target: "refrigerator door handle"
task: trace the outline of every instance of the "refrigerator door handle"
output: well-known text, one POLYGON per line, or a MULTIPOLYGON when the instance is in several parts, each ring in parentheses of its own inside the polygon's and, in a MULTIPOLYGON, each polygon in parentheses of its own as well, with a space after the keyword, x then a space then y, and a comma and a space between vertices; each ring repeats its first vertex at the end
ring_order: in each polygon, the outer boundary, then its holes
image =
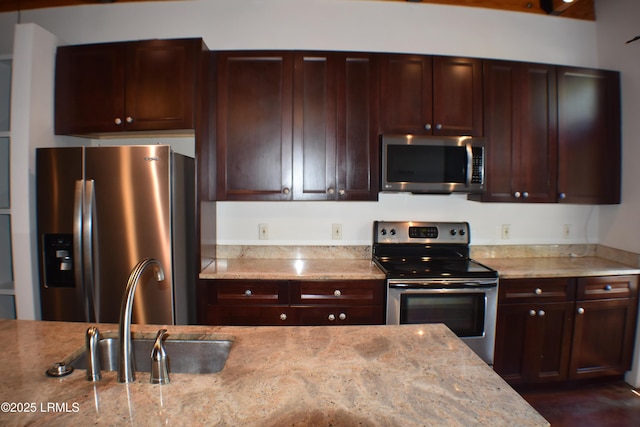
POLYGON ((83 243, 83 249, 82 253, 85 283, 85 303, 90 321, 99 322, 99 280, 95 280, 97 266, 94 262, 97 257, 98 245, 93 243, 97 242, 97 228, 95 224, 95 189, 94 180, 85 180, 84 204, 82 225, 83 243))
POLYGON ((73 214, 73 231, 74 275, 76 286, 82 289, 83 300, 85 301, 84 313, 86 322, 92 321, 89 316, 88 307, 86 301, 87 297, 84 283, 83 252, 83 218, 84 196, 85 185, 83 180, 76 180, 75 184, 73 214))

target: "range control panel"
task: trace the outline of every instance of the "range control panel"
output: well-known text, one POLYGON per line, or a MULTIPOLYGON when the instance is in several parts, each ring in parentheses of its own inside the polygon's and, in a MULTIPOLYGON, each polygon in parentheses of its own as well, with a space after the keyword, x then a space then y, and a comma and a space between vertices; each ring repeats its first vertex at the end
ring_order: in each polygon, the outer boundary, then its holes
POLYGON ((428 222, 374 221, 373 240, 374 243, 392 244, 415 243, 424 244, 464 244, 468 245, 470 242, 470 231, 468 222, 428 222))

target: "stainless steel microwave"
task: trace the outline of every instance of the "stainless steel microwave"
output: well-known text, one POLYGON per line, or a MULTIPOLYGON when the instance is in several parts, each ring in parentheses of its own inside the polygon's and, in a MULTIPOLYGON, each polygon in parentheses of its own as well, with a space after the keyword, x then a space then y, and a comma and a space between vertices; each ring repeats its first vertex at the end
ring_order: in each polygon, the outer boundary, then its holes
POLYGON ((400 135, 382 135, 381 140, 381 191, 421 193, 427 194, 434 193, 445 194, 455 192, 474 193, 483 192, 485 188, 485 138, 467 137, 400 135))

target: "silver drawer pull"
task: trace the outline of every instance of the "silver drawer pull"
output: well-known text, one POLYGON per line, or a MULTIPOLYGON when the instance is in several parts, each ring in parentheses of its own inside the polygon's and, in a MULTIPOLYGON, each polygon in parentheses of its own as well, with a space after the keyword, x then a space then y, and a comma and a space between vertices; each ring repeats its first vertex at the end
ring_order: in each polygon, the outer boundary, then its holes
POLYGON ((335 316, 334 314, 329 314, 328 316, 328 320, 330 321, 334 321, 336 317, 335 316))
POLYGON ((604 287, 605 291, 609 291, 612 290, 612 286, 609 284, 608 284, 604 287))
POLYGON ((281 319, 279 320, 285 321, 287 319, 287 315, 285 313, 281 313, 283 314, 280 314, 279 318, 281 319))
POLYGON ((537 295, 541 295, 543 293, 542 289, 538 288, 537 287, 534 291, 535 294, 537 295))
POLYGON ((341 320, 345 320, 347 316, 346 315, 345 313, 340 313, 339 315, 339 319, 341 320))
POLYGON ((577 310, 577 313, 580 314, 584 314, 585 311, 583 307, 579 307, 577 310))
POLYGON ((534 310, 530 310, 529 313, 530 316, 532 317, 536 316, 536 311, 534 310))
POLYGON ((252 291, 250 290, 245 290, 244 295, 248 297, 252 296, 252 291))
POLYGON ((335 290, 334 292, 334 296, 338 297, 342 295, 341 291, 339 290, 335 290))
POLYGON ((538 315, 540 317, 544 317, 546 313, 545 314, 544 310, 539 310, 538 315))

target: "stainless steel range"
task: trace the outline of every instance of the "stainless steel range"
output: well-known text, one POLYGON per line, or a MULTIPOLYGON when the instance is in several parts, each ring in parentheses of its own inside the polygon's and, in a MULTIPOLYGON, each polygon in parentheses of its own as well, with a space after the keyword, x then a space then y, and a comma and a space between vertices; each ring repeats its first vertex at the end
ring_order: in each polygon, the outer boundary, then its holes
POLYGON ((497 302, 498 275, 496 271, 471 259, 469 255, 470 233, 469 224, 465 222, 397 222, 375 221, 373 229, 373 260, 387 275, 387 324, 444 323, 488 364, 493 364, 497 302))

